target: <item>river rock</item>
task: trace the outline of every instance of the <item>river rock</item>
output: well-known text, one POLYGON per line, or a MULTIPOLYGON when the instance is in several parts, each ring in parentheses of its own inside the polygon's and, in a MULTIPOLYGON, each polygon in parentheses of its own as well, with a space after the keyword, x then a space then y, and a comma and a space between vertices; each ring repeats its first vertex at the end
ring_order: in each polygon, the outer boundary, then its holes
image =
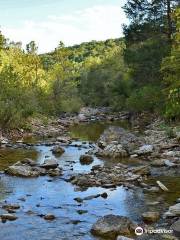
POLYGON ((13 221, 17 219, 17 216, 16 216, 12 214, 2 214, 1 216, 0 214, 0 218, 1 218, 3 222, 9 220, 9 221, 13 221))
POLYGON ((55 215, 52 214, 48 214, 44 216, 44 219, 47 220, 51 221, 55 219, 56 218, 55 215))
POLYGON ((100 196, 105 199, 108 197, 108 194, 105 192, 100 195, 100 196))
POLYGON ((5 204, 1 207, 4 209, 8 211, 15 210, 19 209, 20 207, 20 205, 18 204, 5 204))
POLYGON ((86 155, 81 155, 80 158, 80 163, 83 164, 87 164, 87 165, 92 163, 94 159, 93 158, 91 155, 85 154, 86 155))
POLYGON ((159 221, 160 215, 158 212, 146 212, 142 214, 142 217, 144 221, 152 223, 157 221, 158 219, 159 221))
POLYGON ((9 143, 8 139, 6 138, 1 137, 0 140, 0 144, 4 145, 9 143))
POLYGON ((56 169, 50 169, 48 172, 49 176, 53 177, 60 176, 62 173, 62 169, 58 168, 54 168, 56 169))
POLYGON ((180 157, 180 151, 168 151, 167 153, 166 151, 163 155, 170 157, 180 157))
POLYGON ((77 210, 77 213, 80 215, 88 213, 88 211, 86 210, 77 210))
POLYGON ((61 155, 65 152, 64 148, 63 148, 60 146, 56 146, 52 149, 52 153, 55 155, 61 155))
POLYGON ((167 211, 165 214, 166 217, 180 216, 180 203, 178 203, 174 205, 169 207, 168 213, 167 211))
POLYGON ((71 142, 71 141, 70 137, 58 137, 57 136, 56 141, 66 144, 72 143, 71 142))
POLYGON ((145 145, 141 146, 137 151, 134 152, 139 155, 151 154, 153 151, 153 147, 154 149, 153 145, 145 145))
POLYGON ((116 126, 112 126, 110 127, 104 131, 105 132, 101 135, 99 141, 98 139, 98 143, 99 147, 104 148, 108 145, 115 141, 119 144, 121 144, 124 149, 126 149, 126 151, 131 152, 141 145, 142 145, 142 140, 136 136, 134 134, 129 132, 122 128, 116 126))
POLYGON ((22 160, 21 161, 22 164, 26 164, 33 167, 34 166, 38 165, 37 164, 34 160, 27 158, 26 158, 22 160))
POLYGON ((171 225, 171 229, 172 229, 175 235, 175 236, 180 237, 180 218, 179 220, 175 222, 175 223, 171 225))
POLYGON ((85 114, 81 113, 78 115, 78 120, 81 121, 86 121, 86 117, 85 114))
POLYGON ((101 169, 101 165, 95 165, 93 166, 92 166, 91 170, 93 171, 100 170, 101 169))
POLYGON ((134 239, 123 236, 119 236, 118 235, 117 240, 134 240, 134 239))
POLYGON ((165 159, 158 159, 156 160, 155 160, 152 162, 151 163, 152 166, 157 167, 161 167, 165 165, 165 159))
POLYGON ((116 239, 117 236, 121 234, 126 235, 128 235, 133 232, 136 227, 136 225, 130 220, 126 217, 115 215, 110 214, 100 218, 92 227, 91 232, 95 235, 111 239, 116 239))
POLYGON ((40 172, 36 170, 34 170, 31 166, 25 165, 23 165, 19 163, 8 167, 5 171, 7 174, 14 176, 25 177, 38 177, 40 174, 40 172))
POLYGON ((45 160, 43 164, 40 165, 40 167, 47 169, 53 169, 57 168, 59 164, 57 162, 55 159, 48 159, 46 160, 45 160))
POLYGON ((133 173, 141 175, 150 175, 150 167, 148 166, 140 166, 136 167, 133 167, 131 170, 133 173))
POLYGON ((81 115, 81 114, 85 116, 85 117, 89 117, 97 115, 99 112, 100 114, 100 109, 88 107, 84 107, 80 109, 79 115, 81 115))
POLYGON ((127 151, 125 150, 121 144, 116 144, 112 143, 108 145, 103 149, 99 149, 99 151, 97 153, 98 156, 110 157, 114 158, 123 157, 127 157, 128 155, 127 151))
POLYGON ((164 163, 167 167, 175 167, 176 165, 176 164, 169 160, 165 160, 164 163))
POLYGON ((75 184, 81 187, 87 187, 91 186, 91 182, 89 178, 86 176, 78 176, 74 178, 71 180, 72 185, 73 184, 75 184))

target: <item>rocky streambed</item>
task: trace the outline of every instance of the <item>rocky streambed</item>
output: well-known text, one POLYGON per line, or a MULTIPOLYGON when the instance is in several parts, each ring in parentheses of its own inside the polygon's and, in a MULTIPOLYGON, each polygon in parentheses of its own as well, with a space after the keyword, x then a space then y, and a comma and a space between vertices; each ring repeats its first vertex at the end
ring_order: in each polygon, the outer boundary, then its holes
POLYGON ((3 143, 0 150, 0 167, 2 171, 0 177, 0 239, 10 240, 14 238, 20 240, 35 239, 58 239, 67 240, 76 238, 84 240, 101 239, 178 239, 180 208, 180 148, 177 136, 169 139, 165 132, 157 129, 154 125, 149 126, 144 130, 143 134, 136 129, 126 130, 128 125, 126 121, 107 122, 99 123, 94 118, 89 120, 70 128, 70 135, 67 128, 58 135, 43 139, 23 139, 14 143, 10 142, 3 143), (133 233, 138 225, 145 229, 164 229, 168 232, 160 234, 145 233, 139 237, 133 233), (176 236, 169 231, 172 227, 176 236), (98 133, 95 140, 94 133, 98 133))

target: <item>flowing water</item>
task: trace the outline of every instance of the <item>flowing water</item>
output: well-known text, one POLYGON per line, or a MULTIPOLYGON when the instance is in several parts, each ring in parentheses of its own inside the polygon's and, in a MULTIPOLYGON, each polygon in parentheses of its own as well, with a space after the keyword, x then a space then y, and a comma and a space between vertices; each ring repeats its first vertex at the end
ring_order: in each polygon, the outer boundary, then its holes
MULTIPOLYGON (((3 174, 0 175, 0 203, 6 202, 9 203, 19 203, 21 207, 16 213, 18 219, 12 222, 0 223, 0 239, 5 240, 70 240, 74 239, 79 240, 91 240, 100 239, 91 235, 90 230, 91 226, 98 218, 107 214, 117 214, 130 217, 134 221, 141 222, 141 213, 148 209, 146 201, 155 201, 158 197, 154 194, 144 194, 140 191, 127 190, 121 186, 114 189, 104 189, 100 187, 92 187, 82 191, 65 180, 75 173, 84 173, 89 171, 93 165, 102 164, 115 164, 115 162, 109 160, 94 158, 94 162, 89 165, 81 165, 79 161, 80 156, 90 149, 89 142, 83 143, 81 147, 69 146, 65 146, 65 152, 61 157, 57 158, 58 163, 63 169, 63 176, 52 178, 47 176, 31 179, 27 179, 15 177, 11 177, 3 174), (109 198, 105 199, 100 197, 85 201, 79 205, 73 198, 82 197, 107 192, 109 198), (41 216, 48 213, 53 213, 57 218, 53 221, 46 221, 41 216), (25 201, 21 200, 25 197, 25 201)), ((52 154, 51 150, 53 146, 46 146, 37 144, 30 150, 17 149, 11 150, 0 150, 0 169, 4 170, 7 166, 27 157, 31 158, 38 162, 43 162, 45 158, 56 158, 52 154)), ((72 136, 85 140, 95 141, 103 131, 107 124, 94 123, 89 125, 81 125, 70 129, 72 136)), ((167 205, 175 201, 180 191, 177 183, 180 179, 166 178, 162 180, 170 187, 177 185, 174 191, 161 196, 167 205)), ((127 159, 123 161, 130 165, 138 164, 127 159)), ((0 207, 0 214, 5 213, 0 207)), ((151 179, 150 183, 156 180, 151 179)), ((116 124, 121 126, 121 123, 116 124)))

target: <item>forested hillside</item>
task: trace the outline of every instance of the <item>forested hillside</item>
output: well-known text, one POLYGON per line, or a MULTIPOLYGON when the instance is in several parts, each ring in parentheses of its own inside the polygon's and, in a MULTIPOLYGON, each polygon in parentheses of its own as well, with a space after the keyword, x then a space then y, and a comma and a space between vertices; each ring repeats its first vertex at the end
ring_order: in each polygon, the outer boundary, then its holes
POLYGON ((145 0, 141 1, 129 0, 124 7, 124 9, 130 21, 129 25, 124 27, 124 38, 120 39, 112 39, 105 41, 98 42, 94 41, 70 47, 66 47, 61 41, 53 52, 45 54, 38 55, 36 43, 33 41, 27 44, 26 50, 23 50, 20 43, 10 42, 3 34, 0 34, 0 124, 2 128, 11 127, 15 127, 23 124, 28 117, 37 115, 57 116, 64 112, 76 112, 83 106, 109 106, 116 111, 126 110, 136 113, 147 111, 151 113, 156 112, 168 119, 178 119, 180 116, 180 8, 178 8, 178 1, 166 1, 158 0, 151 3, 145 0))

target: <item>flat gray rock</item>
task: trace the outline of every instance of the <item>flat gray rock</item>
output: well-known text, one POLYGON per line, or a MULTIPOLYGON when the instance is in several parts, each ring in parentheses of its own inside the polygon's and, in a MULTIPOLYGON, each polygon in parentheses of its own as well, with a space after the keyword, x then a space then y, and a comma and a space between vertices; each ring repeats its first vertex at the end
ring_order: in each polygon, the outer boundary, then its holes
POLYGON ((111 239, 117 239, 115 238, 119 235, 128 235, 133 232, 136 227, 136 225, 128 218, 123 216, 115 215, 110 214, 100 218, 92 227, 91 232, 95 235, 111 239))

